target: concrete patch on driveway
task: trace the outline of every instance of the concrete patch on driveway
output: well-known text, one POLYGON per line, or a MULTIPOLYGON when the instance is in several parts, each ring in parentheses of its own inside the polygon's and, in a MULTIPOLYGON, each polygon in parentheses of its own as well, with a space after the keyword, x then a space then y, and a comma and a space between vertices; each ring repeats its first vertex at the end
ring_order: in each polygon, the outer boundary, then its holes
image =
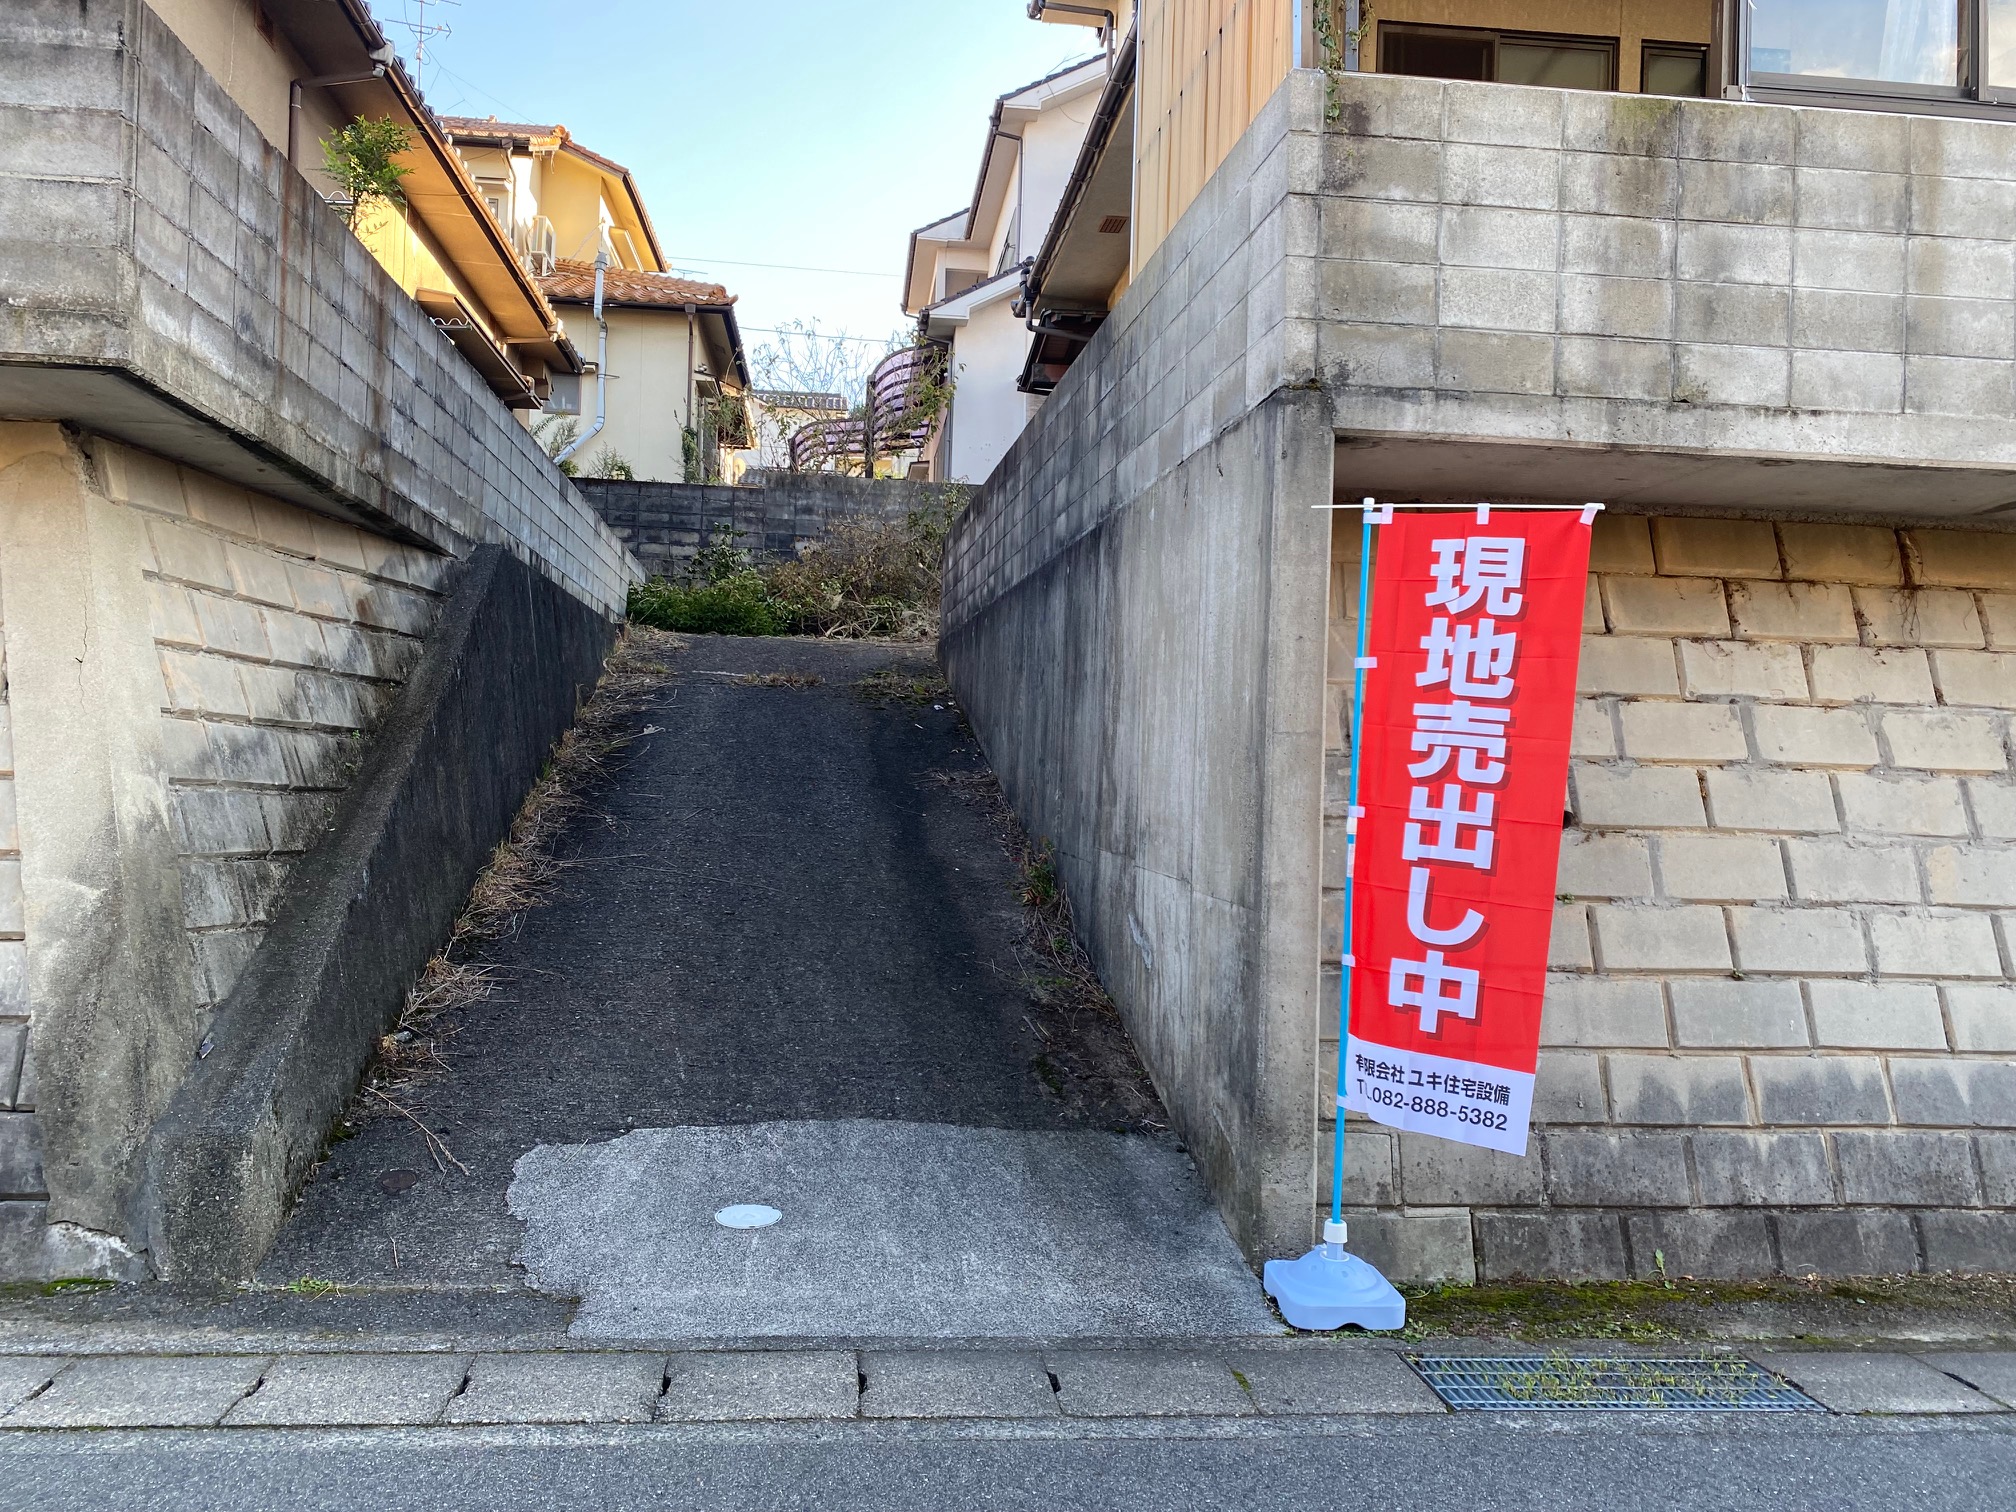
POLYGON ((1186 1156, 1166 1140, 1098 1133, 847 1120, 641 1130, 606 1143, 537 1147, 519 1160, 507 1200, 527 1229, 519 1260, 536 1288, 582 1299, 571 1334, 602 1339, 1116 1337, 1275 1335, 1281 1330, 1186 1156), (774 1227, 737 1231, 715 1223, 714 1212, 734 1202, 766 1202, 784 1214, 774 1227))
POLYGON ((1999 1411, 1999 1404, 1919 1359, 1903 1354, 1832 1351, 1760 1353, 1753 1357, 1761 1364, 1786 1378, 1815 1400, 1837 1413, 1947 1414, 1999 1411))

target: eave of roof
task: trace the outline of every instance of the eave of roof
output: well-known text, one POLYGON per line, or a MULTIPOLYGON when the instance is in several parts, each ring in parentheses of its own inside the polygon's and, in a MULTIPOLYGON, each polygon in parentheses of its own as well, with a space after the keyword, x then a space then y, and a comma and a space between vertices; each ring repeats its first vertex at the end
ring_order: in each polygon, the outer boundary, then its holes
POLYGON ((658 269, 668 263, 633 174, 623 165, 580 144, 563 124, 514 123, 463 117, 442 117, 441 125, 452 141, 508 148, 523 141, 529 150, 544 147, 567 151, 617 180, 625 191, 658 269))

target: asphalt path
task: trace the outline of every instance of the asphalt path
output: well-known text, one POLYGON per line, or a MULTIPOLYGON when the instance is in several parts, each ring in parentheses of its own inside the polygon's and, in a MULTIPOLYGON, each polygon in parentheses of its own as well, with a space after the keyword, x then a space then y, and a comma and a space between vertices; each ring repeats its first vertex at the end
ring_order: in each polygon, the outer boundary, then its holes
POLYGON ((1496 1419, 1331 1419, 1286 1427, 1225 1422, 1077 1424, 1037 1431, 1001 1427, 685 1428, 38 1434, 11 1440, 0 1458, 0 1505, 22 1512, 77 1508, 144 1508, 157 1512, 483 1509, 489 1511, 793 1512, 840 1508, 898 1512, 992 1512, 1019 1509, 1167 1512, 1333 1508, 1379 1512, 1849 1512, 2002 1512, 2016 1483, 2016 1436, 2001 1422, 1943 1420, 1550 1418, 1523 1415, 1496 1419))

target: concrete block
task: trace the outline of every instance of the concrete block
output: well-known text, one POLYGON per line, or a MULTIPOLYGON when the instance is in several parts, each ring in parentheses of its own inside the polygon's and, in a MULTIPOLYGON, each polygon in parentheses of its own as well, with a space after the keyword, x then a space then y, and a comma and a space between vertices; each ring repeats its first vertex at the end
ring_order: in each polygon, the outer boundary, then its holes
POLYGON ((273 848, 273 839, 266 828, 265 813, 257 795, 228 789, 175 788, 171 810, 178 846, 185 855, 222 855, 263 853, 273 848))
POLYGON ((1804 1005, 1797 982, 1711 978, 1674 980, 1670 985, 1676 1045, 1701 1048, 1802 1047, 1810 1042, 1804 1005))
POLYGON ((1800 225, 1880 233, 1902 234, 1907 228, 1910 179, 1904 174, 1863 171, 1859 168, 1826 169, 1802 167, 1797 171, 1796 218, 1800 225))
POLYGON ((1655 702, 1636 702, 1623 705, 1620 712, 1624 754, 1637 761, 1678 761, 1704 763, 1743 760, 1749 752, 1738 711, 1725 705, 1655 702))
POLYGON ((2016 413, 2016 387, 2012 387, 2012 366, 2006 359, 1991 360, 1912 354, 1905 359, 1905 408, 1908 413, 1965 416, 1974 420, 2005 418, 2016 413))
POLYGON ((2016 1354, 2008 1351, 1928 1354, 1920 1357, 1927 1363, 2007 1407, 2016 1408, 2016 1354))
POLYGON ((1838 1200, 1825 1138, 1817 1132, 1703 1131, 1692 1136, 1690 1143, 1701 1202, 1708 1207, 1829 1205, 1838 1200))
POLYGON ((1555 389, 1553 340, 1549 336, 1508 332, 1452 329, 1445 326, 1437 334, 1436 385, 1446 390, 1523 394, 1551 394, 1555 389))
POLYGON ((269 1427, 413 1425, 435 1423, 463 1381, 469 1360, 461 1354, 365 1354, 300 1355, 281 1359, 268 1368, 257 1390, 235 1404, 224 1420, 228 1425, 269 1427))
POLYGON ((1922 912, 1869 914, 1868 923, 1878 972, 1885 975, 1975 978, 1998 978, 2003 974, 1991 920, 1982 914, 1922 912))
POLYGON ((1860 770, 1875 765, 1879 759, 1877 740, 1864 711, 1850 708, 1815 708, 1796 705, 1758 704, 1752 714, 1759 755, 1768 761, 1803 767, 1842 767, 1860 770))
POLYGON ((2016 1128, 2016 1061, 1899 1057, 1890 1061, 1891 1082, 1900 1122, 1914 1126, 1956 1128, 2016 1128))
POLYGON ((1895 295, 1905 288, 1907 259, 1905 238, 1889 235, 1801 227, 1792 233, 1794 266, 1792 280, 1800 289, 1850 290, 1895 295))
POLYGON ((2016 1251, 2016 1213, 1930 1211, 1919 1215, 1919 1225, 1927 1272, 2003 1275, 2008 1271, 2008 1257, 2016 1251))
POLYGON ((1888 834, 1964 837, 1969 832, 1959 783, 1950 777, 1883 776, 1843 772, 1836 778, 1848 829, 1888 834))
POLYGON ((1904 534, 1914 582, 1922 586, 1984 589, 2008 593, 2016 583, 2016 536, 1995 533, 1915 529, 1904 534))
POLYGON ((1400 1189, 1402 1200, 1412 1206, 1529 1206, 1542 1199, 1542 1175, 1539 1161, 1436 1138, 1403 1134, 1399 1139, 1400 1189))
POLYGON ((252 712, 237 664, 223 658, 197 653, 188 653, 164 648, 160 653, 160 661, 169 707, 176 710, 215 715, 246 717, 252 712))
POLYGON ((1945 1050, 1946 1024, 1939 1011, 1939 990, 1926 982, 1813 982, 1807 989, 1812 1000, 1814 1042, 1835 1049, 1874 1050, 1945 1050))
POLYGON ((1469 1212, 1423 1209, 1399 1213, 1347 1213, 1351 1248, 1397 1284, 1437 1285, 1447 1283, 1470 1284, 1477 1278, 1469 1212))
POLYGON ((1605 512, 1592 523, 1589 569, 1591 573, 1610 574, 1653 575, 1657 569, 1650 534, 1650 521, 1642 516, 1615 515, 1605 512))
POLYGON ((1990 180, 1958 178, 1922 174, 1915 176, 1908 230, 1915 235, 1986 239, 2005 234, 2012 213, 2016 213, 2016 185, 1990 180))
POLYGON ((1988 1053, 2016 1053, 2016 985, 1979 986, 1954 984, 1943 988, 1954 1049, 1959 1052, 1988 1053))
MULTIPOLYGON (((1675 334, 1681 341, 1715 347, 1782 348, 1790 338, 1790 293, 1781 285, 1682 282, 1675 285, 1675 334)), ((1742 377, 1739 371, 1730 374, 1740 386, 1742 377)))
MULTIPOLYGON (((1904 301, 1900 295, 1826 289, 1801 288, 1794 291, 1791 336, 1796 346, 1828 350, 1896 354, 1904 348, 1904 301)), ((1794 370, 1796 386, 1801 370, 1801 360, 1795 357, 1794 370)))
POLYGON ((1671 216, 1677 202, 1679 178, 1676 163, 1664 156, 1568 152, 1561 156, 1561 200, 1564 206, 1597 213, 1663 219, 1671 216))
POLYGON ((1880 527, 1812 524, 1785 522, 1777 526, 1788 578, 1821 583, 1887 586, 1902 582, 1902 562, 1896 531, 1880 527))
POLYGON ((2016 650, 2016 593, 1982 592, 1979 597, 1988 644, 1993 649, 2016 650))
POLYGON ((1575 1207, 1686 1207, 1692 1200, 1683 1135, 1635 1132, 1624 1134, 1556 1130, 1540 1136, 1545 1151, 1549 1197, 1554 1204, 1575 1207))
POLYGON ((1906 350, 1914 353, 1953 357, 2007 360, 2016 354, 2016 315, 2005 300, 1943 297, 1912 295, 1906 302, 1906 350))
POLYGON ((1588 834, 1571 831, 1564 833, 1557 877, 1557 892, 1580 897, 1648 897, 1653 892, 1648 842, 1640 837, 1612 834, 1588 834))
POLYGON ((1763 1351, 1754 1356, 1758 1363, 1786 1378, 1815 1400, 1837 1413, 1906 1415, 1990 1412, 2001 1410, 1995 1402, 1910 1355, 1851 1352, 1784 1353, 1763 1351))
POLYGON ((1600 1056, 1577 1051, 1543 1050, 1538 1057, 1532 1115, 1534 1124, 1599 1124, 1607 1121, 1607 1108, 1603 1089, 1600 1056))
POLYGON ((1805 699, 1809 693, 1803 657, 1796 645, 1715 639, 1711 641, 1680 641, 1678 646, 1684 683, 1689 698, 1708 698, 1738 696, 1773 699, 1805 699))
POLYGON ((1730 633, 1729 614, 1721 583, 1716 579, 1663 577, 1639 578, 1618 576, 1604 578, 1604 593, 1608 619, 1617 634, 1718 637, 1730 633))
POLYGON ((1554 271, 1558 262, 1559 220, 1553 213, 1452 203, 1442 209, 1439 232, 1439 261, 1446 267, 1469 267, 1496 270, 1554 271))
POLYGON ((40 1201, 48 1196, 42 1156, 42 1145, 38 1118, 33 1111, 0 1111, 0 1201, 40 1201))
POLYGON ((1806 771, 1784 771, 1765 768, 1731 767, 1710 769, 1705 773, 1708 806, 1716 829, 1805 832, 1838 830, 1833 793, 1825 773, 1806 771))
POLYGON ((1925 869, 1930 901, 1935 904, 1980 907, 2016 908, 2016 853, 2005 850, 1937 845, 1925 853, 1925 869))
POLYGON ((649 1422, 665 1379, 666 1358, 663 1354, 530 1352, 477 1356, 469 1367, 467 1389, 449 1403, 443 1421, 464 1424, 649 1422))
POLYGON ((1839 1132, 1832 1136, 1844 1199, 1847 1203, 1901 1207, 1979 1205, 1980 1194, 1971 1141, 1968 1135, 1897 1130, 1839 1132))
POLYGON ((1660 872, 1665 897, 1699 902, 1718 901, 1745 902, 1783 899, 1787 894, 1785 868, 1776 839, 1735 835, 1671 836, 1662 836, 1659 842, 1660 872))
POLYGON ((1323 257, 1383 263, 1435 264, 1439 259, 1438 245, 1440 213, 1436 205, 1325 198, 1319 204, 1319 251, 1323 257))
POLYGON ((1323 193, 1357 199, 1396 200, 1433 204, 1440 199, 1442 146, 1437 142, 1334 135, 1326 136, 1323 146, 1323 193))
POLYGON ((1576 704, 1571 732, 1570 757, 1595 760, 1614 759, 1618 753, 1615 733, 1608 705, 1582 700, 1576 704))
POLYGON ((1952 295, 1989 298, 2006 296, 2016 282, 2016 250, 2008 241, 1934 237, 1911 237, 1907 242, 1906 288, 1913 294, 1952 295))
MULTIPOLYGON (((665 1362, 665 1394, 656 1407, 660 1421, 732 1421, 853 1418, 863 1402, 859 1381, 867 1366, 848 1350, 726 1350, 677 1352, 665 1362)), ((922 1383, 913 1371, 908 1382, 913 1390, 922 1383)), ((924 1412, 924 1416, 965 1414, 924 1412)), ((1037 1376, 1047 1396, 1048 1382, 1037 1376)), ((886 1414, 891 1404, 886 1400, 881 1404, 886 1414)))
POLYGON ((1607 1212, 1550 1212, 1523 1214, 1479 1214, 1476 1220, 1480 1280, 1542 1279, 1612 1279, 1624 1277, 1628 1270, 1621 1215, 1607 1212))
POLYGON ((1058 1381, 1058 1403, 1066 1417, 1242 1416, 1254 1411, 1254 1403, 1221 1356, 1214 1352, 1170 1349, 1048 1351, 1044 1359, 1058 1381))
POLYGON ((1968 779, 1964 784, 1966 795, 1984 837, 2003 840, 2016 839, 2016 787, 2004 782, 1968 779))
POLYGON ((1774 1125, 1843 1125, 1888 1123, 1890 1118, 1881 1063, 1874 1057, 1833 1055, 1821 1056, 1759 1056, 1752 1056, 1749 1067, 1762 1121, 1774 1125))
POLYGON ((1588 970, 1593 968, 1587 916, 1581 905, 1556 906, 1550 934, 1547 964, 1551 970, 1588 970))
POLYGON ((1559 157, 1554 151, 1450 142, 1442 148, 1441 198, 1445 204, 1492 205, 1553 211, 1558 205, 1559 157))
POLYGON ((1746 1278, 1772 1275, 1777 1268, 1769 1221, 1762 1213, 1695 1211, 1626 1215, 1626 1228, 1634 1264, 1634 1274, 1641 1278, 1676 1276, 1695 1278, 1746 1278))
POLYGON ((1859 637, 1850 590, 1841 584, 1794 582, 1784 583, 1744 582, 1731 585, 1730 600, 1737 633, 1748 639, 1783 640, 1811 643, 1832 642, 1854 643, 1859 637))
POLYGON ((1663 402, 1670 397, 1672 389, 1672 366, 1670 349, 1662 342, 1571 335, 1560 338, 1557 349, 1556 388, 1561 395, 1663 402))
POLYGON ((1717 285, 1760 285, 1780 289, 1792 281, 1794 238, 1789 227, 1722 224, 1713 222, 1683 222, 1678 225, 1675 246, 1675 276, 1681 280, 1717 285))
POLYGON ((1982 1133, 1974 1136, 1975 1157, 1981 1175, 1983 1204, 1990 1207, 2016 1208, 2016 1133, 1982 1133))
POLYGON ((1674 646, 1672 640, 1621 636, 1584 636, 1577 677, 1577 692, 1587 694, 1612 694, 1638 696, 1677 696, 1680 690, 1674 646))
POLYGON ((1683 342, 1676 345, 1674 397, 1681 402, 1780 407, 1790 403, 1790 353, 1783 345, 1769 346, 1683 342))
POLYGON ((1801 901, 1832 902, 1918 903, 1922 901, 1916 854, 1911 848, 1828 839, 1792 839, 1785 842, 1796 892, 1801 901))
POLYGON ((1750 1123, 1752 1118, 1742 1062, 1734 1057, 1619 1053, 1606 1056, 1612 1117, 1616 1122, 1634 1125, 1706 1126, 1750 1123))
POLYGON ((0 1109, 11 1109, 18 1106, 19 1073, 26 1046, 28 1026, 25 1022, 0 1022, 0 1109))
POLYGON ((1428 389, 1435 385, 1437 334, 1433 327, 1326 321, 1322 334, 1326 352, 1333 341, 1343 357, 1330 369, 1339 385, 1411 389, 1428 389))
POLYGON ((1672 330, 1672 300, 1670 283, 1657 278, 1630 278, 1571 273, 1560 278, 1559 328, 1563 333, 1662 341, 1670 338, 1672 330))
POLYGON ((1555 974, 1548 979, 1541 1028, 1541 1044, 1555 1047, 1666 1048, 1669 1039, 1665 1005, 1659 984, 1652 980, 1555 974))
POLYGON ((1319 293, 1317 312, 1322 319, 1424 325, 1435 323, 1435 271, 1431 266, 1324 260, 1318 267, 1319 293))
POLYGON ((1932 661, 1942 700, 1945 704, 2009 709, 2016 708, 2016 655, 2000 652, 1956 650, 1941 650, 1933 653, 1932 661))
POLYGON ((1904 1275, 1918 1270, 1918 1238, 1909 1213, 1893 1210, 1786 1212, 1774 1216, 1782 1267, 1789 1275, 1904 1275))
POLYGON ((1879 716, 1879 724, 1890 748, 1892 764, 1898 767, 1976 773, 1999 773, 2008 770, 2009 762, 2003 719, 1994 715, 1933 710, 1886 710, 1879 716))
POLYGON ((1448 1410, 1431 1388, 1390 1349, 1370 1347, 1303 1348, 1237 1351, 1226 1356, 1227 1365, 1243 1379, 1257 1409, 1266 1415, 1338 1415, 1368 1413, 1440 1413, 1448 1410))
POLYGON ((149 522, 148 536, 153 545, 155 561, 162 575, 193 586, 229 592, 233 586, 222 540, 215 535, 176 521, 157 518, 149 522))
POLYGON ((1591 908, 1600 952, 1606 968, 1632 970, 1728 970, 1731 964, 1728 938, 1720 908, 1689 906, 1656 907, 1603 904, 1591 908))
POLYGON ((1578 825, 1587 828, 1694 828, 1705 824, 1698 773, 1688 768, 1620 766, 1572 763, 1573 809, 1578 825))
POLYGON ((1683 161, 1681 165, 1680 219, 1758 225, 1785 225, 1793 221, 1794 181, 1791 169, 1749 162, 1683 161))
POLYGON ((1872 589, 1863 586, 1855 590, 1855 610, 1869 629, 1869 638, 1876 645, 1932 645, 1973 649, 1983 644, 1982 617, 1972 594, 1955 589, 1872 589))
POLYGON ((228 1355, 152 1357, 102 1356, 81 1359, 59 1374, 50 1388, 12 1411, 5 1420, 8 1428, 78 1428, 211 1427, 257 1382, 269 1363, 269 1357, 228 1355))
POLYGON ((191 591, 180 585, 150 577, 146 579, 153 636, 158 643, 201 649, 204 640, 202 628, 196 616, 191 591))

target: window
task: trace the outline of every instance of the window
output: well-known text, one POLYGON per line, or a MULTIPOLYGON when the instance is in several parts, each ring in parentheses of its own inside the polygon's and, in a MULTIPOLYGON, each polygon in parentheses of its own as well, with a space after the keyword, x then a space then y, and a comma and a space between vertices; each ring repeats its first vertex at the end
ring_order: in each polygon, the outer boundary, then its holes
POLYGON ((1641 60, 1641 92, 1653 95, 1699 97, 1707 95, 1707 49, 1699 45, 1646 42, 1643 46, 1641 60))
POLYGON ((1614 89, 1616 76, 1616 40, 1382 23, 1379 30, 1379 67, 1383 73, 1596 90, 1614 89))
POLYGON ((1753 0, 1750 9, 1749 63, 1753 75, 1776 75, 1816 81, 1858 81, 1892 86, 1956 90, 1963 84, 1962 13, 1967 0, 1753 0))
POLYGON ((577 375, 555 373, 550 378, 550 393, 543 407, 547 413, 566 415, 577 415, 581 413, 581 378, 577 375))

